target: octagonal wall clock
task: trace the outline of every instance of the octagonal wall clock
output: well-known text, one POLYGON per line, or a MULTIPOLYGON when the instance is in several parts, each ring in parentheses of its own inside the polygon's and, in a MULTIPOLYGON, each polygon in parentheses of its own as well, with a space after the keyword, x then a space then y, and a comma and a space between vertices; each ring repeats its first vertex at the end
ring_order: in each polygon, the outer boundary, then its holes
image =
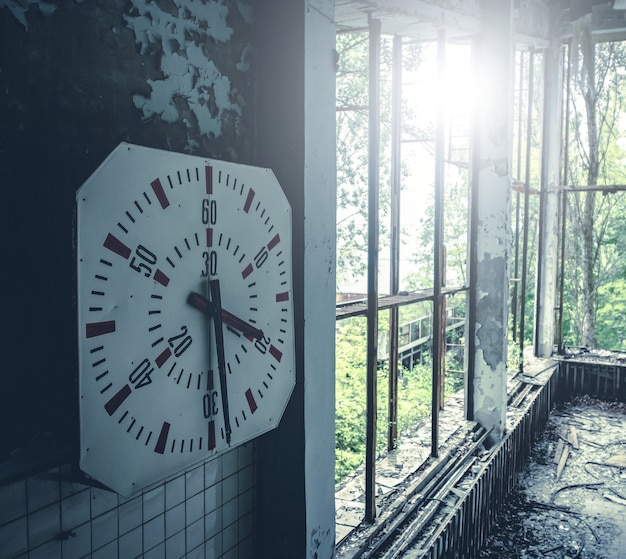
POLYGON ((124 144, 119 145, 77 192, 77 288, 79 377, 81 437, 80 469, 122 495, 128 495, 277 427, 295 385, 292 279, 291 211, 280 185, 270 170, 124 144))

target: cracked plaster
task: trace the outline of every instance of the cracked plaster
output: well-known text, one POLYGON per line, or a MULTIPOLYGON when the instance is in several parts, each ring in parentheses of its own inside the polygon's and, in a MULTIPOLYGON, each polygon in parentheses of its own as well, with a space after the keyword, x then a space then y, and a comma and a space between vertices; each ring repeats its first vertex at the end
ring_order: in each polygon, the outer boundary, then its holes
POLYGON ((494 371, 506 359, 505 345, 503 341, 506 337, 506 331, 502 320, 506 315, 506 310, 503 306, 504 289, 502 277, 506 275, 506 263, 503 256, 492 258, 486 253, 484 258, 478 262, 478 273, 481 278, 481 296, 477 301, 476 310, 477 314, 476 335, 478 343, 478 349, 482 350, 485 363, 494 371))
MULTIPOLYGON (((233 29, 227 24, 228 6, 214 2, 202 3, 197 0, 175 0, 173 4, 178 13, 172 14, 145 0, 132 0, 133 8, 130 15, 123 16, 132 32, 143 56, 156 47, 161 56, 160 67, 162 79, 146 81, 152 90, 149 96, 138 94, 133 95, 134 106, 141 110, 145 119, 156 115, 169 124, 177 122, 182 118, 176 104, 177 99, 184 100, 195 117, 201 134, 217 138, 222 132, 222 122, 226 112, 238 117, 241 113, 240 107, 232 100, 231 83, 228 77, 222 73, 205 52, 203 45, 207 37, 217 42, 227 42, 233 36, 233 29)), ((245 63, 242 58, 236 67, 244 72, 250 67, 245 63)), ((244 8, 245 17, 251 17, 244 8)))
MULTIPOLYGON (((229 24, 230 10, 235 9, 245 24, 251 25, 253 21, 253 7, 241 0, 230 5, 215 1, 187 0, 172 0, 169 10, 163 9, 156 3, 145 0, 131 0, 131 6, 122 17, 133 34, 141 56, 159 58, 159 77, 145 79, 150 93, 132 93, 132 104, 140 111, 144 121, 155 117, 168 124, 181 123, 188 131, 187 151, 195 152, 199 144, 193 137, 196 127, 200 134, 210 139, 222 136, 225 123, 234 123, 234 130, 238 134, 244 101, 236 87, 211 56, 210 43, 228 43, 233 38, 234 30, 229 24)), ((28 16, 36 13, 35 8, 46 18, 53 16, 59 8, 57 3, 40 0, 0 0, 0 8, 6 7, 25 29, 29 29, 28 16)), ((245 44, 234 67, 240 73, 250 72, 254 53, 251 45, 245 44)), ((119 29, 113 28, 112 33, 119 34, 119 29)), ((79 5, 86 0, 74 0, 79 5)))

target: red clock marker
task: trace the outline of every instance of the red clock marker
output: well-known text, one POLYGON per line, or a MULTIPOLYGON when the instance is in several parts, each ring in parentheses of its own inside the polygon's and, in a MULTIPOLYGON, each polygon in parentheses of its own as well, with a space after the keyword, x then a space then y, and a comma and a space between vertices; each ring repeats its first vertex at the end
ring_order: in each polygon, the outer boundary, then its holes
POLYGON ((280 237, 279 234, 276 234, 270 241, 267 246, 268 250, 272 250, 274 247, 278 245, 280 241, 280 237))
POLYGON ((215 424, 214 420, 210 420, 208 423, 208 447, 209 451, 214 449, 216 445, 215 428, 215 424))
POLYGON ((166 209, 170 203, 161 183, 160 179, 158 178, 151 182, 152 188, 162 208, 162 209, 166 209))
POLYGON ((154 450, 155 453, 164 454, 169 433, 170 427, 170 423, 164 421, 154 450))
POLYGON ((258 409, 258 407, 251 389, 247 389, 245 393, 246 398, 250 409, 250 412, 253 413, 258 409))
POLYGON ((169 358, 172 354, 171 349, 167 348, 156 358, 155 362, 158 368, 161 368, 163 365, 169 358))
POLYGON ((115 321, 102 321, 104 322, 86 323, 86 338, 90 338, 114 332, 116 327, 115 321))
POLYGON ((113 415, 131 393, 132 390, 129 384, 125 384, 104 406, 109 416, 113 415))
POLYGON ((206 189, 206 193, 209 194, 213 194, 213 167, 211 166, 205 166, 205 173, 206 189))
POLYGON ((275 347, 274 345, 270 345, 269 349, 269 353, 279 362, 281 361, 282 357, 282 352, 275 347))
POLYGON ((247 195, 246 200, 244 204, 244 212, 248 213, 250 209, 253 200, 255 196, 255 191, 252 189, 250 189, 247 195))
POLYGON ((131 253, 131 249, 116 237, 110 233, 109 233, 104 241, 103 246, 108 249, 122 257, 128 259, 131 253))
POLYGON ((168 285, 170 280, 168 276, 159 269, 157 269, 154 276, 154 280, 161 284, 161 285, 166 286, 168 285))

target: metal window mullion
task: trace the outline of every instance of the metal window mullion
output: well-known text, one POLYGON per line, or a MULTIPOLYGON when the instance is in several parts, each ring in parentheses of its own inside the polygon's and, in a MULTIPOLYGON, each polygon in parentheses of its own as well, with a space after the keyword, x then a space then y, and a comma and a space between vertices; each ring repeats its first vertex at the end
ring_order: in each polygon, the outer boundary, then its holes
POLYGON ((366 428, 365 521, 371 523, 376 519, 375 478, 377 395, 378 328, 378 259, 379 237, 379 176, 380 152, 380 49, 381 24, 379 20, 369 18, 369 133, 368 182, 368 244, 367 349, 366 428))
MULTIPOLYGON (((399 291, 400 241, 400 202, 401 180, 401 112, 402 90, 402 37, 397 35, 393 38, 392 87, 391 169, 391 202, 390 215, 391 228, 390 251, 390 295, 397 295, 399 291)), ((397 304, 390 309, 389 324, 390 343, 389 354, 388 428, 387 441, 387 450, 392 450, 396 447, 398 416, 398 357, 399 345, 398 338, 399 316, 399 308, 397 304)))
POLYGON ((534 66, 535 52, 533 47, 530 47, 529 52, 527 115, 526 144, 524 205, 523 226, 522 269, 520 305, 519 344, 520 373, 524 371, 524 354, 525 306, 528 268, 529 200, 530 190, 532 122, 534 79, 534 66))
MULTIPOLYGON (((466 378, 464 383, 465 397, 465 418, 473 422, 475 414, 474 382, 475 376, 476 348, 476 311, 478 295, 476 289, 477 267, 478 204, 479 194, 479 167, 480 147, 477 130, 476 101, 474 101, 470 125, 471 150, 470 157, 470 198, 468 244, 468 281, 466 329, 467 346, 465 362, 466 378)), ((475 39, 472 43, 472 71, 474 75, 478 75, 476 59, 477 44, 475 39)))
MULTIPOLYGON (((520 204, 521 203, 519 190, 516 195, 515 232, 514 276, 512 311, 512 332, 513 342, 517 341, 517 334, 518 298, 519 260, 520 204)), ((522 110, 523 104, 524 59, 524 51, 520 51, 520 58, 519 86, 518 99, 518 119, 517 142, 517 170, 516 177, 521 183, 522 140, 522 132, 523 114, 522 110)))
POLYGON ((438 35, 437 66, 437 87, 438 91, 437 102, 435 161, 434 250, 434 278, 432 352, 433 356, 432 371, 431 434, 431 456, 438 457, 439 425, 439 415, 441 392, 442 336, 442 287, 444 262, 443 257, 444 252, 443 247, 444 164, 445 150, 445 58, 446 47, 445 38, 445 30, 439 29, 438 35))
MULTIPOLYGON (((565 267, 566 241, 567 199, 568 197, 567 192, 564 188, 560 193, 561 199, 560 264, 559 295, 559 306, 558 329, 557 335, 558 339, 558 353, 563 355, 564 351, 563 330, 565 267)), ((562 175, 560 184, 564 185, 568 185, 569 147, 570 120, 571 82, 571 43, 567 45, 567 58, 568 62, 566 83, 565 124, 562 175)))

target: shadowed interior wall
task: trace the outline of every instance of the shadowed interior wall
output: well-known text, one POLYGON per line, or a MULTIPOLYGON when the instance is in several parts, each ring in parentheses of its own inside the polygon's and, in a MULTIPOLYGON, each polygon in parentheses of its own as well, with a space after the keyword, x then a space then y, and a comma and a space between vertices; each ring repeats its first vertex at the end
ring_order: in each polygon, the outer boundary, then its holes
POLYGON ((335 93, 334 47, 335 43, 334 2, 325 1, 268 0, 260 3, 258 32, 264 37, 259 40, 259 164, 272 167, 286 192, 293 208, 294 288, 296 321, 297 385, 281 426, 259 442, 259 535, 267 557, 332 557, 334 545, 334 448, 335 206, 335 93))
POLYGON ((7 326, 2 337, 4 361, 0 378, 0 554, 4 557, 200 557, 251 557, 254 551, 256 491, 255 444, 248 444, 125 500, 106 490, 86 485, 76 468, 79 430, 76 349, 74 234, 74 196, 79 187, 118 143, 124 142, 246 163, 255 163, 256 77, 253 5, 242 1, 219 2, 116 0, 110 2, 6 1, 0 3, 0 185, 2 190, 3 282, 6 296, 2 307, 7 326))

